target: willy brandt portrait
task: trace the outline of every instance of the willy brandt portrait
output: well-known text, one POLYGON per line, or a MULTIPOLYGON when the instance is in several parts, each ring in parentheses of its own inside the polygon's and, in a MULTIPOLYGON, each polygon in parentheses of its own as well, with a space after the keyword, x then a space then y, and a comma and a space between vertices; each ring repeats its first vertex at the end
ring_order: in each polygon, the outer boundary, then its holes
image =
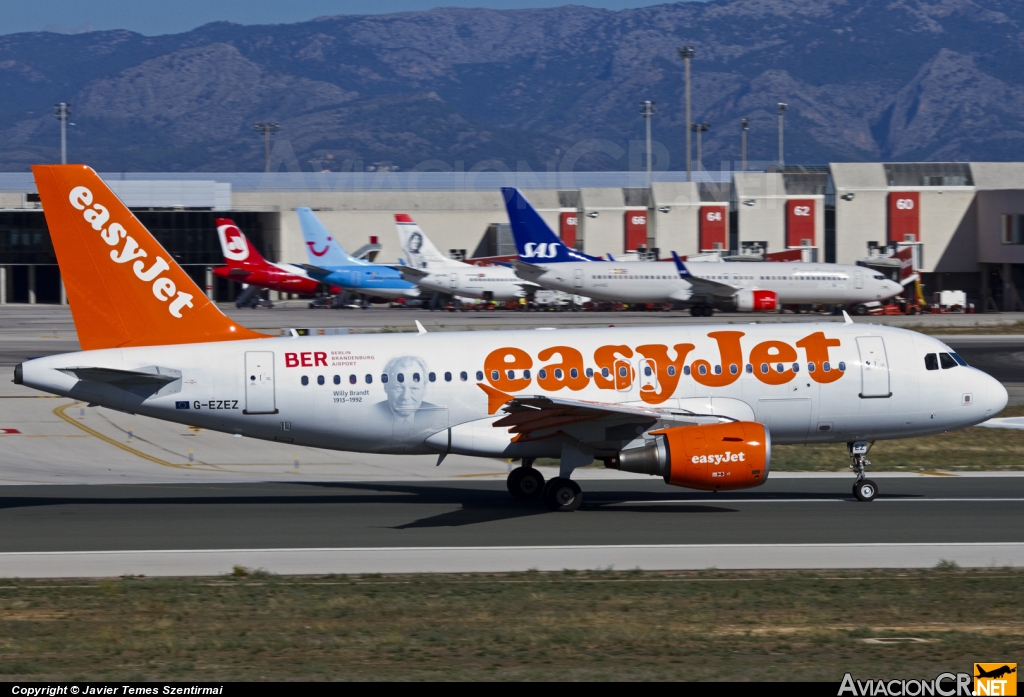
POLYGON ((429 381, 426 363, 421 357, 408 355, 392 357, 385 365, 382 378, 387 399, 376 404, 375 409, 380 416, 393 422, 393 432, 398 436, 410 436, 415 432, 422 432, 425 436, 447 427, 447 410, 442 406, 425 401, 429 381))

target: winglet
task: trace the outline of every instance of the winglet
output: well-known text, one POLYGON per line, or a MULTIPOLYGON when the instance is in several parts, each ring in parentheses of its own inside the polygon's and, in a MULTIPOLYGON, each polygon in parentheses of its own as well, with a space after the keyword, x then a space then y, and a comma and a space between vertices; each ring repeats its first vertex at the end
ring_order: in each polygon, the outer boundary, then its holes
POLYGON ((845 310, 843 310, 842 313, 844 317, 844 323, 847 324, 853 324, 854 322, 845 310))
POLYGON ((678 271, 681 278, 687 278, 692 277, 690 273, 684 262, 680 259, 679 255, 674 251, 672 251, 672 256, 675 263, 678 271))
POLYGON ((428 332, 427 331, 424 327, 419 320, 415 320, 415 324, 417 328, 418 334, 425 334, 428 332))
POLYGON ((606 255, 608 259, 608 261, 614 262, 616 261, 612 254, 609 251, 606 255))
POLYGON ((488 400, 488 414, 494 414, 504 405, 513 399, 513 396, 496 389, 484 383, 478 383, 478 386, 487 394, 488 400))

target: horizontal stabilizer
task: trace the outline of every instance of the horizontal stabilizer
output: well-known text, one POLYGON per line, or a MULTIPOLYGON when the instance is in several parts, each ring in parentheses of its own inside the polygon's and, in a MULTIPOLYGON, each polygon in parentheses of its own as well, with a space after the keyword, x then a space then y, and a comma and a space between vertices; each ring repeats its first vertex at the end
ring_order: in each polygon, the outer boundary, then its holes
POLYGON ((403 265, 392 265, 392 267, 399 272, 404 280, 415 283, 417 281, 430 275, 430 272, 425 270, 403 265))
POLYGON ((97 367, 74 367, 64 368, 61 372, 74 375, 83 381, 103 383, 120 386, 163 385, 172 382, 181 378, 181 371, 154 366, 137 370, 125 370, 97 367))
POLYGON ((308 264, 299 264, 298 266, 305 270, 311 277, 318 280, 322 280, 333 273, 331 270, 308 264))

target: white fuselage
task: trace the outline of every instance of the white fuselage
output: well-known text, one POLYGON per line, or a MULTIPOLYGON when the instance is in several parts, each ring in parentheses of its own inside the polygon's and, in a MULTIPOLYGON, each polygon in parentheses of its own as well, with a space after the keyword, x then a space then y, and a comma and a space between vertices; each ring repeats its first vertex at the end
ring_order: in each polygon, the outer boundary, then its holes
POLYGON ((430 274, 415 281, 421 289, 430 292, 439 292, 467 298, 496 300, 500 302, 515 301, 528 295, 524 287, 536 286, 519 278, 511 268, 496 266, 476 266, 468 264, 453 266, 429 268, 430 274))
MULTIPOLYGON (((900 285, 865 267, 831 264, 767 262, 695 262, 686 265, 692 275, 740 290, 768 290, 777 294, 779 304, 852 304, 885 299, 898 294, 902 289, 900 285)), ((597 299, 624 302, 711 302, 705 295, 694 291, 693 284, 681 278, 674 262, 564 262, 552 264, 534 264, 542 273, 519 272, 522 277, 548 288, 584 295, 597 299)))
POLYGON ((513 371, 515 379, 530 379, 517 393, 717 415, 766 425, 774 443, 840 442, 898 438, 938 433, 984 421, 1006 406, 1006 391, 994 378, 967 366, 927 370, 925 355, 951 352, 941 341, 910 331, 867 324, 795 323, 684 327, 571 329, 548 331, 497 331, 283 338, 86 351, 34 359, 18 367, 23 385, 127 412, 249 437, 339 450, 388 453, 456 452, 483 456, 559 456, 563 436, 517 444, 505 429, 490 426, 501 414, 480 385, 499 384, 493 357, 513 348, 530 356, 513 371), (66 369, 84 366, 125 371, 158 368, 181 378, 156 389, 81 380, 66 369), (541 372, 565 378, 566 386, 541 386, 541 372), (815 338, 832 342, 824 355, 807 342, 815 338))

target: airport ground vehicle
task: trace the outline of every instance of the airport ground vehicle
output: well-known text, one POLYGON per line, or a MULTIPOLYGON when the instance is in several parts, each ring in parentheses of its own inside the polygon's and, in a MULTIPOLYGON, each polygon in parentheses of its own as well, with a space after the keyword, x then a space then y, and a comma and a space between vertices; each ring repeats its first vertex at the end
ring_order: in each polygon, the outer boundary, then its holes
POLYGON ((572 475, 576 468, 601 459, 608 467, 660 476, 668 484, 706 490, 741 489, 761 485, 770 473, 771 443, 846 443, 855 474, 854 495, 869 502, 879 487, 866 477, 867 451, 874 440, 934 434, 978 423, 998 414, 1008 400, 1001 383, 968 365, 940 341, 911 331, 851 322, 474 332, 470 338, 444 333, 400 334, 272 338, 244 328, 223 315, 91 169, 77 164, 33 167, 83 351, 28 360, 15 368, 16 383, 123 411, 249 437, 339 450, 436 455, 438 465, 450 453, 521 460, 508 479, 509 491, 518 498, 542 497, 551 510, 576 510, 583 496, 572 475), (546 482, 531 464, 537 456, 560 459, 560 475, 546 482))

